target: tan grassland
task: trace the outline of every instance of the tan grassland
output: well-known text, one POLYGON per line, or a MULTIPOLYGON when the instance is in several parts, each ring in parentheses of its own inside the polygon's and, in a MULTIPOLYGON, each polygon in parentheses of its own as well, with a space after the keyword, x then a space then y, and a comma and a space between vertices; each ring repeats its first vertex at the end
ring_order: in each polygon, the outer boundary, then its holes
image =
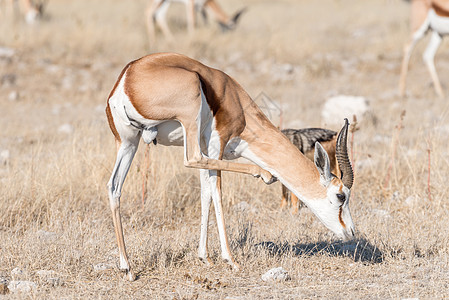
MULTIPOLYGON (((0 295, 0 299, 402 299, 447 299, 449 295, 449 165, 448 138, 449 132, 448 99, 438 100, 421 57, 426 42, 418 46, 412 58, 408 84, 408 98, 398 97, 397 88, 403 44, 408 36, 408 2, 396 0, 272 0, 219 1, 227 12, 248 7, 236 31, 222 34, 212 19, 208 26, 202 24, 191 39, 185 35, 183 6, 172 7, 169 22, 177 39, 175 44, 168 44, 159 32, 157 44, 148 46, 143 16, 146 0, 122 1, 52 0, 48 2, 45 19, 34 27, 8 17, 0 9, 0 46, 15 49, 11 58, 0 58, 0 152, 9 153, 0 166, 0 279, 13 280, 12 270, 17 267, 24 271, 21 279, 36 282, 37 288, 29 293, 0 295), (233 254, 243 269, 234 273, 221 259, 214 215, 210 221, 210 255, 215 264, 211 268, 201 264, 196 256, 199 238, 200 208, 198 171, 184 168, 181 149, 151 145, 147 197, 141 205, 144 147, 139 149, 124 186, 121 209, 129 255, 138 277, 136 282, 127 282, 117 268, 118 254, 106 188, 115 158, 115 144, 104 114, 106 98, 122 68, 129 61, 149 52, 174 51, 189 55, 230 74, 254 97, 263 91, 283 107, 283 127, 323 127, 320 111, 326 98, 339 94, 363 96, 370 100, 372 115, 359 123, 360 129, 354 135, 355 182, 350 204, 358 238, 344 243, 338 240, 304 207, 297 216, 280 209, 280 183, 267 186, 259 179, 225 172, 223 182, 223 201, 233 254), (275 283, 262 282, 261 275, 279 265, 289 272, 291 280, 275 283), (53 285, 38 275, 38 270, 52 270, 61 281, 53 285), (114 267, 96 272, 94 266, 101 263, 114 267)), ((444 89, 448 93, 449 53, 444 42, 436 57, 436 64, 444 89)))

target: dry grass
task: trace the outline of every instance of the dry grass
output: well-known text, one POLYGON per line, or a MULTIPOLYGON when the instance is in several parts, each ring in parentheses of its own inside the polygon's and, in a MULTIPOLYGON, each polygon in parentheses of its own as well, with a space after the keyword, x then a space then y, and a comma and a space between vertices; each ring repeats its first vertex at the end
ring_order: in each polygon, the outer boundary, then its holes
MULTIPOLYGON (((0 277, 11 280, 11 269, 18 267, 26 271, 24 278, 38 283, 38 289, 26 295, 9 294, 10 298, 173 298, 177 299, 324 298, 340 299, 393 298, 443 299, 449 296, 448 172, 449 158, 447 139, 449 128, 447 99, 439 101, 435 96, 427 72, 418 55, 423 45, 416 50, 408 80, 409 98, 401 100, 396 93, 402 45, 407 35, 407 3, 400 1, 331 1, 220 1, 229 13, 245 5, 249 8, 236 32, 221 35, 215 25, 200 28, 190 43, 183 35, 182 20, 171 23, 180 43, 168 46, 161 38, 151 51, 176 51, 190 55, 232 74, 254 97, 263 91, 285 107, 285 126, 320 126, 320 110, 326 97, 338 93, 366 96, 370 101, 378 123, 364 122, 355 135, 356 179, 351 198, 351 210, 359 235, 355 241, 344 243, 337 241, 306 208, 297 217, 280 210, 280 185, 265 186, 259 179, 233 174, 224 174, 224 204, 233 253, 244 270, 235 274, 221 261, 214 217, 210 221, 210 254, 216 264, 208 269, 195 258, 199 235, 200 204, 197 171, 183 168, 181 150, 152 146, 150 151, 149 190, 144 207, 140 203, 143 156, 142 147, 139 151, 124 186, 121 208, 129 254, 139 277, 133 284, 125 281, 117 270, 93 271, 97 263, 118 264, 118 256, 105 186, 111 172, 115 156, 114 142, 103 112, 106 97, 121 69, 127 62, 148 52, 142 13, 145 1, 80 1, 52 0, 48 8, 49 18, 37 26, 29 27, 19 21, 0 20, 0 45, 14 48, 17 54, 11 59, 0 59, 0 76, 15 74, 14 84, 4 81, 0 88, 0 102, 2 106, 0 150, 10 150, 10 160, 0 167, 0 277), (280 265, 290 272, 292 280, 269 285, 259 278, 269 269, 280 265), (43 269, 55 271, 64 283, 54 288, 36 274, 43 269), (430 188, 432 200, 427 196, 428 148, 431 156, 430 188), (282 63, 295 66, 292 74, 283 74, 282 63), (404 109, 406 113, 400 133, 395 128, 404 109), (62 124, 71 124, 72 132, 60 132, 62 124), (16 101, 7 100, 13 91, 20 93, 16 101), (242 201, 249 203, 250 210, 240 210, 242 201), (391 162, 392 148, 396 149, 395 160, 391 162)), ((437 67, 443 83, 449 77, 447 47, 443 45, 437 56, 437 67)))

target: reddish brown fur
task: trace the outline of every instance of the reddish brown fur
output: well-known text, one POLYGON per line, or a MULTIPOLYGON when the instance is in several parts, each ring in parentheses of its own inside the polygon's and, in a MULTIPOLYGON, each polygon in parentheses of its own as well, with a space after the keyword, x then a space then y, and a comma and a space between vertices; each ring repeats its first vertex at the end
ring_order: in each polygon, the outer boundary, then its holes
POLYGON ((436 14, 442 17, 449 17, 449 1, 433 0, 435 1, 431 1, 431 6, 435 11, 436 14))
POLYGON ((193 101, 200 99, 200 81, 208 103, 211 108, 216 121, 216 128, 223 142, 227 142, 231 138, 240 134, 245 126, 245 120, 239 99, 244 91, 234 80, 222 72, 208 67, 192 59, 177 54, 160 54, 144 57, 134 62, 129 65, 125 81, 125 91, 136 110, 147 119, 156 120, 176 119, 183 123, 198 113, 200 102, 192 102, 186 107, 185 101, 189 99, 193 101), (180 116, 180 111, 186 114, 180 116), (151 99, 146 95, 152 95, 151 99), (166 101, 167 97, 171 101, 166 101), (183 106, 183 110, 178 109, 183 106), (157 105, 158 109, 154 110, 157 105))
POLYGON ((411 15, 410 19, 411 33, 413 34, 423 23, 427 16, 427 14, 430 8, 434 9, 436 14, 442 17, 449 17, 449 1, 445 0, 413 0, 411 7, 411 15))
MULTIPOLYGON (((311 200, 326 198, 326 188, 320 184, 319 173, 314 164, 303 155, 265 116, 239 84, 223 72, 208 67, 190 58, 177 54, 162 53, 150 55, 130 63, 123 71, 118 81, 124 76, 124 92, 137 112, 147 120, 178 120, 185 128, 185 166, 218 171, 216 191, 221 195, 221 170, 244 173, 262 177, 267 183, 272 181, 273 174, 299 194, 311 200), (198 115, 203 102, 201 95, 202 87, 215 121, 215 127, 221 139, 219 159, 211 159, 203 156, 198 141, 198 115), (239 137, 248 144, 247 152, 249 157, 256 162, 256 165, 222 161, 223 150, 232 137, 239 137)), ((121 259, 121 267, 127 271, 127 276, 131 281, 135 278, 129 266, 121 224, 119 206, 111 197, 111 207, 121 259)), ((238 266, 232 259, 225 230, 224 215, 217 219, 221 233, 222 255, 236 270, 238 266)), ((109 104, 106 110, 111 129, 117 139, 118 134, 113 121, 109 104)), ((221 200, 214 199, 217 217, 221 210, 221 200)), ((118 86, 117 82, 109 96, 111 97, 118 86)), ((113 196, 113 187, 110 183, 109 193, 113 196)), ((111 178, 111 183, 116 174, 114 172, 111 178)), ((134 147, 130 151, 138 149, 134 147)))
POLYGON ((428 11, 430 7, 430 1, 428 0, 413 0, 411 4, 410 26, 411 32, 413 35, 423 23, 427 16, 428 11))
POLYGON ((206 66, 199 62, 179 54, 163 53, 147 56, 130 63, 126 71, 125 86, 125 91, 136 110, 144 117, 151 120, 178 120, 185 126, 196 126, 195 119, 191 117, 198 114, 200 103, 200 81, 204 89, 208 103, 211 108, 216 120, 216 128, 221 138, 223 147, 233 136, 239 136, 248 143, 250 150, 263 161, 267 168, 274 170, 297 191, 303 193, 303 196, 313 199, 326 197, 325 190, 319 183, 319 174, 313 163, 309 160, 269 121, 239 84, 223 72, 206 66))
MULTIPOLYGON (((113 134, 117 142, 120 143, 121 141, 120 135, 118 133, 115 126, 108 101, 105 112, 106 112, 108 123, 113 134)), ((110 99, 116 90, 116 89, 124 74, 128 67, 132 62, 128 64, 127 64, 120 74, 110 93, 109 92, 108 100, 110 99)))
POLYGON ((108 104, 105 111, 107 116, 108 123, 113 134, 117 142, 120 143, 121 141, 120 135, 118 133, 115 126, 111 112, 109 104, 108 104))

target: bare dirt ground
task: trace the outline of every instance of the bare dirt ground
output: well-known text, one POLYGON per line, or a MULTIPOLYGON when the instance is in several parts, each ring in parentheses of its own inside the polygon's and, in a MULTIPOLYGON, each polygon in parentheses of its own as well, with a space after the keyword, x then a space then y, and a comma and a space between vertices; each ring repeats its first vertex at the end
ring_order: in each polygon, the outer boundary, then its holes
MULTIPOLYGON (((230 13, 244 6, 249 7, 236 31, 222 35, 215 23, 200 27, 191 39, 186 36, 181 5, 170 10, 170 23, 178 41, 170 45, 159 35, 158 43, 149 47, 143 19, 145 1, 121 1, 53 0, 48 3, 46 19, 33 26, 6 18, 0 9, 0 46, 13 49, 14 55, 0 58, 0 101, 2 109, 0 120, 0 279, 33 281, 37 286, 29 292, 1 294, 0 298, 81 299, 91 298, 202 299, 386 299, 447 299, 449 295, 448 133, 449 127, 447 99, 437 99, 421 57, 426 42, 420 44, 413 55, 408 82, 408 98, 398 97, 397 86, 403 45, 408 35, 408 3, 401 1, 372 0, 268 1, 263 0, 219 1, 230 13), (233 254, 243 269, 234 273, 221 261, 214 217, 210 220, 210 252, 214 265, 207 268, 196 259, 200 218, 199 183, 197 171, 183 168, 181 150, 151 146, 147 196, 142 206, 143 146, 139 150, 125 184, 121 208, 128 251, 139 280, 129 283, 117 269, 118 255, 106 188, 115 157, 115 145, 104 114, 106 98, 122 68, 129 61, 149 52, 174 51, 189 55, 230 74, 254 97, 263 92, 282 105, 284 112, 284 127, 314 127, 323 125, 320 111, 327 97, 339 94, 363 96, 369 99, 375 120, 362 121, 354 137, 355 182, 351 198, 351 210, 358 238, 346 243, 339 241, 305 208, 296 216, 280 209, 280 184, 266 186, 258 178, 224 173, 223 201, 233 254), (260 276, 278 265, 290 272, 291 280, 275 283, 263 282, 260 276), (54 271, 51 275, 42 275, 42 270, 54 271), (22 269, 23 274, 13 273, 14 268, 22 269)), ((436 64, 444 89, 448 93, 449 63, 448 47, 444 42, 436 57, 436 64)))

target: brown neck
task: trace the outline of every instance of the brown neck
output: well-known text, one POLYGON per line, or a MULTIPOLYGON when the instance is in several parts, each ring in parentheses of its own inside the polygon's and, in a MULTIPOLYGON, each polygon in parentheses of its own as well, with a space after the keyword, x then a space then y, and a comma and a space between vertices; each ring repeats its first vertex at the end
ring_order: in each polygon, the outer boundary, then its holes
POLYGON ((270 122, 251 99, 244 101, 241 98, 242 104, 245 108, 246 125, 245 130, 240 137, 248 143, 249 150, 258 158, 262 161, 263 167, 269 171, 281 181, 285 185, 301 198, 306 198, 310 199, 321 198, 325 193, 324 187, 321 186, 320 181, 319 174, 313 162, 308 159, 270 122))

